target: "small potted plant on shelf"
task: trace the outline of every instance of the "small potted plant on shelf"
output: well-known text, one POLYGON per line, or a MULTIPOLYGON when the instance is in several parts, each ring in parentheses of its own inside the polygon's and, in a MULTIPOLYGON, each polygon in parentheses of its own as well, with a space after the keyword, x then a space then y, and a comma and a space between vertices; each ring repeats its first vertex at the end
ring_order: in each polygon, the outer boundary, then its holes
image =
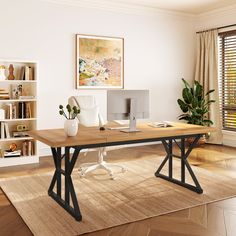
MULTIPOLYGON (((183 112, 184 113, 179 116, 179 120, 186 120, 188 124, 194 124, 198 125, 207 126, 214 124, 213 123, 209 118, 208 120, 208 115, 209 109, 211 104, 215 102, 215 100, 209 100, 208 98, 209 94, 214 92, 215 90, 214 89, 210 90, 204 94, 203 87, 198 81, 194 81, 194 83, 193 87, 190 86, 188 82, 184 79, 182 78, 183 84, 184 82, 184 87, 182 91, 182 99, 178 99, 177 101, 180 107, 180 108, 183 112)), ((198 144, 204 144, 206 140, 206 139, 205 135, 200 139, 198 144)), ((191 143, 193 139, 188 139, 188 142, 191 143)))
POLYGON ((59 114, 65 117, 66 119, 64 124, 64 128, 65 132, 68 136, 75 136, 77 134, 78 130, 78 119, 76 119, 77 115, 81 112, 80 111, 79 107, 73 106, 72 108, 68 103, 66 107, 68 114, 65 113, 63 105, 59 105, 59 114))

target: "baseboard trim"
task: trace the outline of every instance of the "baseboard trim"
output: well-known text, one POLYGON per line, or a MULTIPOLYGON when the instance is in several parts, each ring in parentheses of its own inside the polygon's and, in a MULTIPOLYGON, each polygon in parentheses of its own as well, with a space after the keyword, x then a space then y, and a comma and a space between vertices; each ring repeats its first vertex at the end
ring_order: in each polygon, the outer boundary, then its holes
POLYGON ((234 147, 236 147, 236 132, 230 131, 225 131, 224 129, 223 134, 223 145, 234 147))

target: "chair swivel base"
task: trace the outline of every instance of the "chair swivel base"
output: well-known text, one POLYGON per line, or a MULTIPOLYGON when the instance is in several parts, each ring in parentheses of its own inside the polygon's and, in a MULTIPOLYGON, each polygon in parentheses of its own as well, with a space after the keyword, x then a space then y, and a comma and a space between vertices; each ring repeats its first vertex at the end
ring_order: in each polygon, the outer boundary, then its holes
POLYGON ((97 169, 103 169, 107 171, 111 179, 115 180, 115 177, 111 168, 115 167, 116 168, 121 168, 123 174, 126 170, 126 168, 124 166, 116 164, 108 163, 104 161, 101 162, 91 163, 85 163, 80 165, 79 170, 80 177, 85 177, 86 174, 93 171, 97 169))

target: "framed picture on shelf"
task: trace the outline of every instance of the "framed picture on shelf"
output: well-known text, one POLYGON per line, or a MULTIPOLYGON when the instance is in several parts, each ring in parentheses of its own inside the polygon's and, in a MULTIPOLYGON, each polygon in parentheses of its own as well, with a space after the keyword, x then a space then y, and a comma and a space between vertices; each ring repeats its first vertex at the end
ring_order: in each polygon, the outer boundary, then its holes
POLYGON ((77 34, 76 37, 76 89, 122 89, 124 86, 124 38, 109 37, 97 36, 83 35, 77 34))
POLYGON ((12 99, 19 99, 20 95, 21 97, 23 93, 23 88, 22 84, 12 84, 11 86, 11 90, 12 96, 11 94, 12 99))

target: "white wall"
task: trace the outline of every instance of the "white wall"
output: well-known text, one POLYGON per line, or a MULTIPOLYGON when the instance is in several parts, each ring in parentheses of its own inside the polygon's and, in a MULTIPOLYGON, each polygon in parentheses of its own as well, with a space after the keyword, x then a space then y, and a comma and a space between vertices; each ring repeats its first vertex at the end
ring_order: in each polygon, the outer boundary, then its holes
POLYGON ((50 3, 46 1, 18 0, 1 0, 0 29, 0 58, 8 59, 33 60, 39 62, 38 113, 39 118, 38 123, 38 129, 63 127, 63 118, 58 115, 58 104, 67 104, 67 98, 72 95, 81 94, 95 94, 102 112, 106 117, 106 90, 95 90, 81 91, 75 90, 75 33, 124 37, 125 53, 124 69, 125 79, 125 89, 150 89, 150 100, 151 120, 176 120, 180 112, 176 102, 180 95, 182 86, 180 78, 183 77, 189 80, 193 79, 194 51, 194 35, 192 19, 185 16, 180 16, 159 12, 149 14, 125 14, 100 10, 50 3))
MULTIPOLYGON (((223 26, 231 25, 236 23, 235 21, 236 11, 236 5, 226 8, 209 12, 204 14, 199 15, 196 19, 194 28, 196 32, 202 30, 217 28, 223 26)), ((225 145, 232 146, 236 147, 236 133, 231 131, 223 131, 223 144, 225 145)), ((233 27, 229 28, 221 29, 220 31, 236 29, 236 27, 233 27)))

